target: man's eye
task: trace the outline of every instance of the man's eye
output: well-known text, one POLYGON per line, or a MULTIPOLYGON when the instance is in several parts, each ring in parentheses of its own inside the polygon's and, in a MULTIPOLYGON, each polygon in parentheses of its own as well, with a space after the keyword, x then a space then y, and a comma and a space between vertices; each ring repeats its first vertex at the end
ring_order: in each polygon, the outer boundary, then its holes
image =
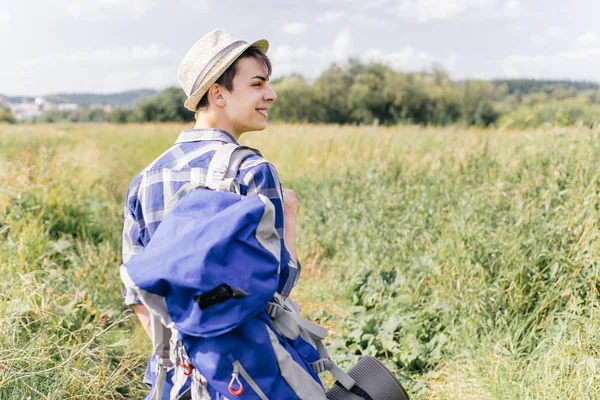
POLYGON ((256 83, 251 86, 256 86, 257 87, 261 85, 261 83, 256 83))

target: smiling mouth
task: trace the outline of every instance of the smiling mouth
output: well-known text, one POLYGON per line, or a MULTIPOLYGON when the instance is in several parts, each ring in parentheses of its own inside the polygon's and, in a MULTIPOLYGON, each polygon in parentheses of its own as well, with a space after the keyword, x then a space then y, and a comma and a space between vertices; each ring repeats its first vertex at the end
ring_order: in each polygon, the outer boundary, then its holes
POLYGON ((266 118, 268 117, 267 109, 256 109, 257 112, 262 116, 266 118))

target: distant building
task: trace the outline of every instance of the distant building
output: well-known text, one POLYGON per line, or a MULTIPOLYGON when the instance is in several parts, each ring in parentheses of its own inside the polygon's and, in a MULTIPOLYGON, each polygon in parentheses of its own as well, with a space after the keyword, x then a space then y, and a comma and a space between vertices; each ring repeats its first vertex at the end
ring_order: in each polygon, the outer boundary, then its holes
POLYGON ((37 116, 38 116, 47 111, 53 110, 64 111, 71 111, 79 108, 78 104, 70 103, 57 103, 51 102, 42 97, 37 97, 32 100, 20 103, 7 103, 7 105, 11 110, 16 119, 20 122, 30 120, 37 116))
POLYGON ((36 116, 40 115, 42 112, 41 105, 38 104, 34 103, 9 103, 9 106, 16 119, 20 122, 30 120, 36 116))
POLYGON ((61 111, 70 111, 78 109, 80 107, 76 104, 72 103, 61 103, 57 105, 58 110, 61 111))

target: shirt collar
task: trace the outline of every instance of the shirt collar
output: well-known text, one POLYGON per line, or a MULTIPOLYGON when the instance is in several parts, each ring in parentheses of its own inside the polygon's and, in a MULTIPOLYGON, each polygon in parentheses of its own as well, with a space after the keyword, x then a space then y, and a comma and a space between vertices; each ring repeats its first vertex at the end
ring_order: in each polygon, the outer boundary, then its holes
POLYGON ((239 144, 235 138, 231 134, 226 131, 221 129, 211 128, 197 128, 195 129, 190 129, 182 131, 177 140, 176 143, 180 143, 213 140, 217 140, 229 143, 239 144))

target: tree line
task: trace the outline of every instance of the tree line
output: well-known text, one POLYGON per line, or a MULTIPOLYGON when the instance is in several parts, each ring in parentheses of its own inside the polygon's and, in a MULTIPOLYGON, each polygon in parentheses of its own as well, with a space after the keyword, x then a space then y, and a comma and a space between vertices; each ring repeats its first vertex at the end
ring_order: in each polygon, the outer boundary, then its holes
MULTIPOLYGON (((588 82, 517 80, 497 80, 493 81, 473 80, 453 81, 440 67, 426 72, 410 73, 400 72, 380 63, 364 63, 351 59, 344 65, 333 64, 311 83, 298 74, 274 79, 270 84, 279 96, 269 109, 270 120, 298 123, 369 124, 393 125, 404 124, 438 125, 459 124, 470 126, 501 125, 510 128, 526 128, 548 123, 554 125, 593 124, 600 114, 600 85, 588 82)), ((193 113, 183 107, 186 96, 179 87, 170 87, 149 98, 138 101, 132 109, 117 108, 108 113, 100 109, 81 109, 70 111, 50 111, 37 118, 36 122, 70 121, 75 122, 111 122, 115 123, 142 122, 193 121, 193 113)))

